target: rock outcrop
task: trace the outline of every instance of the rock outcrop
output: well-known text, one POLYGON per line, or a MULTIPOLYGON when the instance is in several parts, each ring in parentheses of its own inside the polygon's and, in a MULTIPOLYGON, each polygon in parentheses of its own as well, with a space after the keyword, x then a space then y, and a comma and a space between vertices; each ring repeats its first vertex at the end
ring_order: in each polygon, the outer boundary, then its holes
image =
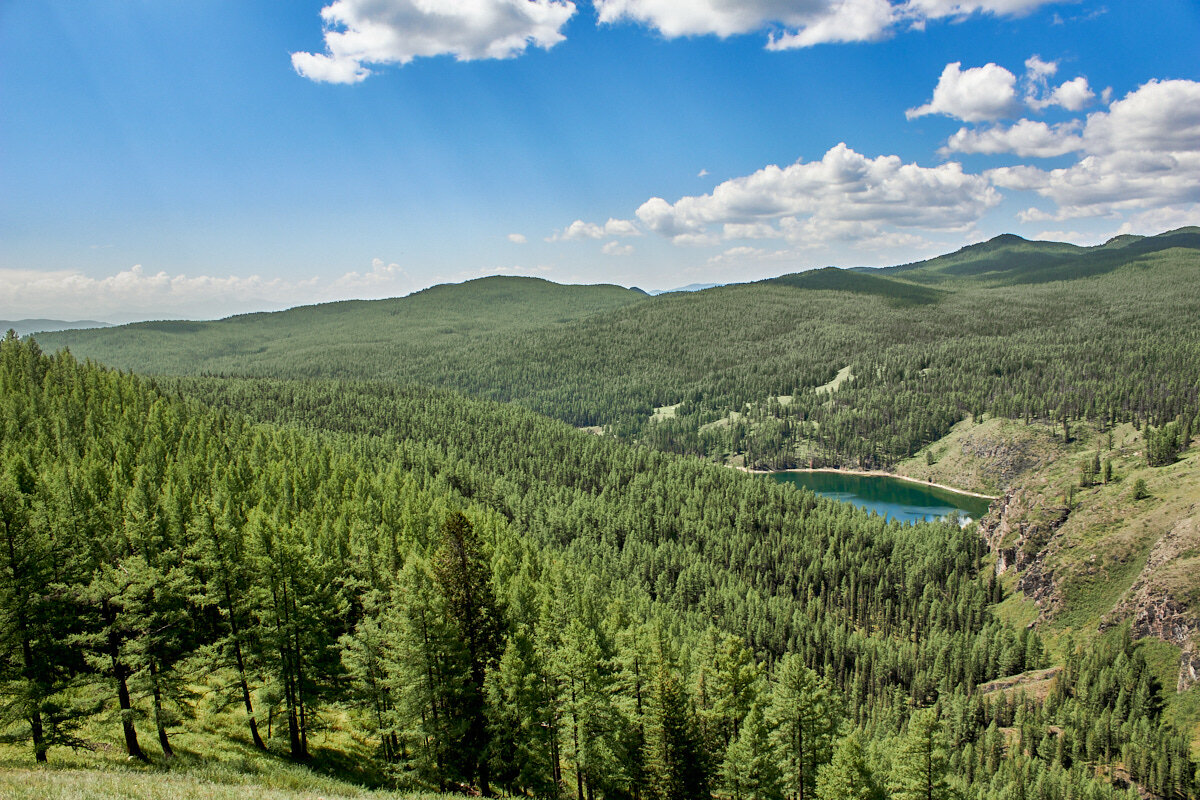
POLYGON ((1193 505, 1190 516, 1180 520, 1156 542, 1139 576, 1101 625, 1102 629, 1114 626, 1128 619, 1132 624, 1132 635, 1136 638, 1155 637, 1180 647, 1182 651, 1177 689, 1181 692, 1200 680, 1200 654, 1197 650, 1197 640, 1200 636, 1200 618, 1172 591, 1175 587, 1196 581, 1180 580, 1181 576, 1194 575, 1200 568, 1200 516, 1193 505))
POLYGON ((1013 568, 1020 572, 1016 588, 1041 608, 1040 618, 1045 619, 1058 607, 1059 601, 1053 571, 1047 564, 1047 556, 1056 551, 1060 545, 1056 534, 1069 517, 1069 509, 1062 506, 1047 506, 1035 495, 1018 489, 1008 491, 990 510, 980 522, 979 530, 992 551, 997 554, 997 570, 1000 575, 1013 568))

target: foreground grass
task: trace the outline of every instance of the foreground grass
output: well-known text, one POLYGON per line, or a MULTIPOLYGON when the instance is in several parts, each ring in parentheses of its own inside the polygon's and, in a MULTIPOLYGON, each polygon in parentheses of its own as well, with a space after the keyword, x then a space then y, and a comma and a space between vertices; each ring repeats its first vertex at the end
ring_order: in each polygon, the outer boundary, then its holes
POLYGON ((326 800, 369 797, 381 800, 434 800, 445 796, 432 794, 376 792, 330 781, 298 779, 293 787, 273 786, 260 775, 248 774, 213 764, 177 771, 140 770, 119 768, 91 769, 12 767, 6 763, 0 770, 0 797, 10 800, 183 800, 326 800))
MULTIPOLYGON (((49 751, 49 764, 36 766, 28 740, 17 743, 0 742, 0 799, 15 800, 38 798, 82 800, 119 798, 124 800, 307 800, 345 798, 369 798, 381 800, 428 800, 442 796, 422 788, 413 777, 399 776, 399 788, 380 772, 373 757, 374 743, 361 737, 350 710, 335 705, 322 709, 322 726, 309 738, 311 760, 300 765, 287 758, 286 730, 275 724, 270 738, 264 725, 269 751, 257 750, 249 741, 245 719, 237 707, 223 702, 231 675, 218 669, 201 676, 203 663, 184 663, 183 671, 197 678, 190 685, 192 696, 177 725, 171 728, 171 743, 176 755, 168 760, 160 750, 149 720, 139 714, 136 724, 149 764, 126 757, 118 713, 110 699, 101 712, 86 720, 76 733, 87 746, 76 749, 56 746, 49 751)), ((85 705, 91 695, 108 691, 106 682, 78 687, 79 701, 85 705)), ((136 693, 138 707, 146 706, 148 699, 136 693)), ((11 736, 19 730, 0 731, 11 736)))

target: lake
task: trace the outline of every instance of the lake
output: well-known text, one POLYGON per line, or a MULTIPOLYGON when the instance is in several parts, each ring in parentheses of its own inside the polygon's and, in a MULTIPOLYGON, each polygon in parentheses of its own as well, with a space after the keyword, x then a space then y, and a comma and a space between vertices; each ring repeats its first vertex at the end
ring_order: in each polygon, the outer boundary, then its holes
POLYGON ((889 476, 867 476, 833 472, 780 472, 768 475, 775 481, 809 489, 820 496, 843 501, 905 523, 941 519, 955 512, 964 520, 977 521, 987 510, 991 501, 889 476))

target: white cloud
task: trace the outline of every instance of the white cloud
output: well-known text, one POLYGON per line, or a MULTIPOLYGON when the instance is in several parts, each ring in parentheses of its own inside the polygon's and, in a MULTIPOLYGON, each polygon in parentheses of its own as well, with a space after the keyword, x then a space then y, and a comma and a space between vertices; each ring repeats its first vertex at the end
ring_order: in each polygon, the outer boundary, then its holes
POLYGON ((1066 242, 1082 246, 1090 246, 1101 243, 1106 237, 1074 231, 1048 230, 1037 233, 1034 237, 1035 240, 1057 242, 1066 242))
POLYGON ((963 17, 978 13, 1005 15, 1024 14, 1037 7, 1058 0, 972 0, 965 2, 944 0, 737 0, 595 0, 600 23, 634 22, 651 27, 667 38, 704 35, 724 37, 769 30, 768 49, 779 50, 810 46, 823 43, 872 41, 888 36, 901 22, 916 30, 923 28, 925 20, 949 17, 963 17))
POLYGON ((1168 151, 1200 151, 1200 82, 1185 80, 1151 81, 1112 104, 1108 112, 1095 112, 1088 116, 1084 136, 1089 152, 1112 153, 1131 150, 1168 151))
POLYGON ((611 256, 628 256, 634 252, 634 247, 628 244, 624 244, 616 241, 608 241, 602 248, 602 253, 611 256))
POLYGON ((904 163, 898 156, 864 157, 842 143, 829 150, 819 162, 797 162, 787 167, 767 166, 748 176, 724 181, 708 195, 684 197, 672 204, 657 196, 646 201, 636 212, 643 225, 679 244, 712 243, 719 237, 709 228, 719 225, 725 238, 762 238, 771 234, 770 221, 779 221, 779 237, 834 239, 848 232, 848 239, 876 238, 884 233, 884 227, 901 228, 957 229, 973 224, 985 211, 999 203, 1000 196, 984 177, 965 174, 956 161, 929 168, 904 163), (802 236, 784 229, 789 225, 802 226, 809 223, 813 234, 802 236))
POLYGON ((1043 86, 1048 79, 1057 73, 1058 65, 1056 61, 1044 61, 1039 55, 1035 54, 1025 60, 1026 74, 1026 78, 1031 81, 1041 83, 1043 86))
POLYGON ((316 82, 344 84, 358 83, 366 79, 371 73, 360 61, 350 58, 304 52, 295 52, 291 54, 292 67, 300 75, 316 82))
POLYGON ((768 43, 768 50, 781 50, 796 49, 826 43, 874 41, 884 37, 896 18, 896 9, 886 0, 842 0, 826 7, 821 15, 811 18, 794 32, 785 32, 778 36, 772 34, 768 43))
POLYGON ((750 239, 771 239, 783 237, 782 231, 769 223, 765 222, 737 223, 730 222, 723 225, 723 238, 727 240, 750 239))
POLYGON ((42 271, 0 269, 0 282, 6 289, 0 304, 0 317, 90 318, 111 321, 167 317, 210 318, 241 312, 342 299, 388 297, 406 294, 419 287, 400 265, 375 259, 369 270, 348 272, 330 280, 316 278, 289 280, 256 276, 171 275, 164 271, 148 272, 139 264, 110 275, 94 277, 75 270, 42 271))
POLYGON ((993 63, 961 70, 961 62, 952 62, 945 67, 934 90, 931 101, 923 105, 906 111, 906 118, 911 119, 931 114, 941 114, 969 122, 988 121, 1015 115, 1019 107, 1015 85, 1016 77, 1012 72, 993 63))
POLYGON ((687 3, 676 0, 596 0, 599 21, 603 24, 630 21, 647 25, 668 38, 699 35, 716 35, 722 38, 757 31, 773 25, 798 30, 833 15, 842 3, 830 0, 745 0, 736 3, 725 0, 691 0, 687 3))
POLYGON ((556 232, 545 240, 550 242, 575 240, 598 239, 609 237, 620 237, 641 236, 641 232, 633 221, 611 218, 603 225, 587 222, 577 219, 561 231, 556 232))
POLYGON ((516 244, 524 244, 528 241, 525 235, 518 233, 509 233, 506 238, 510 242, 516 244))
POLYGON ((386 263, 381 259, 375 258, 369 271, 364 272, 350 271, 328 283, 328 293, 340 297, 374 297, 389 296, 409 291, 413 288, 413 283, 404 269, 396 263, 386 263))
POLYGON ((451 55, 461 61, 511 58, 521 54, 531 45, 547 49, 564 40, 561 29, 575 12, 575 4, 566 0, 336 0, 321 10, 326 53, 293 52, 292 65, 299 74, 317 82, 358 83, 371 74, 370 65, 406 64, 418 57, 451 55))
POLYGON ((1128 234, 1151 235, 1188 226, 1200 226, 1200 202, 1183 206, 1171 206, 1152 209, 1135 215, 1121 225, 1116 234, 1128 234))
MULTIPOLYGON (((748 261, 755 261, 767 259, 772 255, 771 251, 760 248, 745 246, 739 246, 728 249, 717 255, 710 257, 707 262, 709 266, 718 266, 730 264, 736 264, 748 261)), ((784 251, 775 251, 776 255, 784 251)))
POLYGON ((708 174, 709 176, 709 171, 706 169, 701 169, 697 175, 698 178, 702 178, 707 176, 708 174))
POLYGON ((988 154, 1013 153, 1020 156, 1047 157, 1060 156, 1082 148, 1083 141, 1079 134, 1082 124, 1077 120, 1051 126, 1039 121, 1023 119, 1011 126, 997 126, 981 129, 962 128, 950 137, 943 149, 945 153, 954 152, 988 154))
POLYGON ((1081 76, 1064 83, 1055 88, 1045 102, 1044 108, 1055 104, 1069 111, 1077 112, 1088 106, 1096 96, 1089 86, 1087 79, 1081 76))
POLYGON ((1095 96, 1086 78, 1080 76, 1051 89, 1048 80, 1058 72, 1058 62, 1045 61, 1035 54, 1025 61, 1026 72, 1023 78, 1025 89, 1025 102, 1033 110, 1040 111, 1053 106, 1060 106, 1069 111, 1078 112, 1091 103, 1095 96))
POLYGON ((1048 4, 1054 0, 909 0, 903 5, 908 14, 930 18, 963 17, 977 13, 1014 16, 1028 13, 1040 6, 1048 4))
POLYGON ((633 221, 610 218, 605 224, 604 229, 606 235, 611 236, 629 237, 634 236, 642 236, 641 232, 633 221))
POLYGON ((1046 171, 1026 165, 996 169, 985 174, 995 185, 1010 189, 1031 190, 1056 204, 1054 214, 1033 208, 1021 214, 1022 221, 1058 220, 1106 215, 1200 202, 1200 83, 1185 80, 1151 81, 1112 104, 1109 110, 1090 113, 1081 134, 1083 155, 1077 163, 1068 167, 1046 171))

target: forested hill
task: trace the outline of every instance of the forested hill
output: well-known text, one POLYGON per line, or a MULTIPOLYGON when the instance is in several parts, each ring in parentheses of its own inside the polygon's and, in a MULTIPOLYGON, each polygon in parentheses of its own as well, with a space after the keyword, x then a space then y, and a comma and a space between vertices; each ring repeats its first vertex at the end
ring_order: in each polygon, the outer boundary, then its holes
POLYGON ((283 311, 240 315, 216 321, 161 321, 137 323, 102 330, 87 330, 43 334, 38 338, 51 348, 67 346, 81 355, 123 368, 152 373, 225 372, 313 376, 397 374, 397 370, 417 375, 434 370, 443 353, 469 352, 481 341, 501 341, 530 330, 550 329, 647 299, 645 292, 611 285, 566 286, 535 278, 496 276, 455 284, 438 285, 402 298, 367 301, 346 301, 299 307, 283 311))
MULTIPOLYGON (((1005 594, 974 531, 949 524, 902 525, 731 470, 582 433, 518 407, 480 402, 435 389, 307 381, 186 379, 168 386, 44 353, 10 336, 0 342, 0 690, 0 734, 27 760, 59 760, 73 747, 94 760, 149 761, 174 769, 235 778, 249 790, 284 757, 327 771, 351 770, 355 781, 398 786, 606 798, 805 797, 889 796, 895 798, 1033 796, 1132 799, 1138 787, 1172 799, 1196 796, 1186 738, 1167 718, 1163 686, 1127 628, 1064 650, 1064 667, 1045 693, 1004 692, 990 682, 1049 665, 1040 635, 1005 623, 994 611, 1005 594)), ((0 742, 0 760, 18 757, 0 742)))
POLYGON ((360 379, 441 386, 492 400, 512 401, 578 426, 606 426, 614 435, 673 451, 774 468, 798 463, 889 466, 945 435, 958 420, 986 413, 1019 419, 1132 421, 1157 426, 1196 411, 1200 364, 1200 232, 1185 228, 1153 237, 1124 237, 1097 248, 1030 242, 1009 235, 920 265, 879 271, 823 270, 754 283, 652 297, 615 287, 563 287, 526 279, 494 279, 438 288, 400 300, 326 305, 206 323, 148 323, 105 330, 46 334, 38 339, 47 350, 67 346, 78 356, 149 373, 360 379))
POLYGON ((995 284, 1035 283, 1076 279, 1105 273, 1130 262, 1174 248, 1193 250, 1200 248, 1200 227, 1186 227, 1149 237, 1126 235, 1116 237, 1101 245, 1084 247, 1063 243, 1027 240, 1011 234, 1002 235, 988 241, 966 247, 954 253, 921 262, 883 269, 878 272, 919 282, 934 283, 957 279, 968 279, 995 284))

